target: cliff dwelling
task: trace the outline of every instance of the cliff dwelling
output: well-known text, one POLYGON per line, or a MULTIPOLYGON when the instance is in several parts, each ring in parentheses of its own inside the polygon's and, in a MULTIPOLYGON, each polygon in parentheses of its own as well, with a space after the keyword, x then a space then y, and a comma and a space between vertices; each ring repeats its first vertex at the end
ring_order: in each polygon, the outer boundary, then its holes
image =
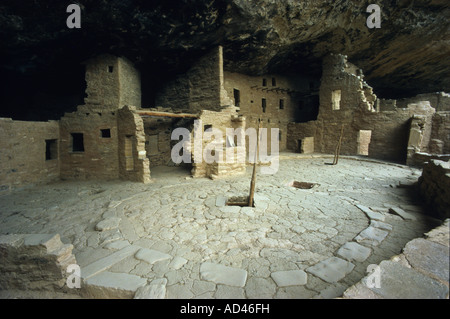
MULTIPOLYGON (((448 60, 436 58, 417 64, 417 76, 401 69, 383 70, 376 54, 353 51, 351 44, 324 45, 342 35, 338 32, 310 41, 302 38, 283 48, 270 32, 293 41, 272 19, 273 30, 256 35, 258 30, 236 31, 234 24, 243 28, 245 16, 255 23, 257 8, 249 8, 240 1, 212 1, 209 7, 202 1, 188 11, 200 21, 173 13, 163 2, 153 8, 134 8, 141 32, 149 26, 144 13, 152 16, 168 33, 145 35, 154 45, 154 52, 138 37, 108 46, 109 37, 98 32, 80 40, 82 48, 91 48, 78 56, 72 45, 63 45, 59 56, 45 57, 49 50, 30 46, 14 60, 12 52, 20 46, 11 44, 1 51, 7 58, 1 67, 11 79, 1 88, 6 101, 0 116, 0 297, 5 298, 243 299, 373 299, 448 298, 449 265, 450 169, 450 98, 448 82, 448 60), (425 66, 434 63, 447 72, 431 79, 425 66), (205 25, 217 10, 221 32, 205 25), (196 43, 196 33, 200 28, 211 44, 196 43), (256 41, 267 49, 266 54, 246 45, 256 41), (98 39, 106 42, 91 46, 98 39)), ((291 15, 299 9, 281 1, 278 5, 280 21, 296 21, 291 15)), ((12 5, 3 5, 10 17, 30 16, 12 5)), ((88 16, 79 31, 90 28, 99 17, 88 16)), ((56 47, 63 39, 48 39, 56 47)), ((12 39, 18 32, 11 29, 7 35, 12 39)), ((448 43, 441 47, 448 53, 448 43)))

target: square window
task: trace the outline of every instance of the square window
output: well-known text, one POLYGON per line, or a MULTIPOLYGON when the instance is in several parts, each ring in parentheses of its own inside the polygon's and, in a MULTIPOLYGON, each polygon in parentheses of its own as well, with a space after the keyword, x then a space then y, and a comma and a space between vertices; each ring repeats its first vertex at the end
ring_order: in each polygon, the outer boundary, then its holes
POLYGON ((100 130, 101 134, 101 137, 104 138, 111 138, 111 133, 110 129, 102 129, 100 130))
POLYGON ((84 152, 84 140, 83 133, 71 133, 72 141, 72 152, 84 152))
POLYGON ((45 140, 46 148, 45 156, 46 160, 50 160, 57 159, 58 156, 57 151, 57 140, 55 139, 51 139, 49 140, 45 140))
POLYGON ((210 130, 211 132, 212 130, 212 125, 204 125, 204 131, 210 130))

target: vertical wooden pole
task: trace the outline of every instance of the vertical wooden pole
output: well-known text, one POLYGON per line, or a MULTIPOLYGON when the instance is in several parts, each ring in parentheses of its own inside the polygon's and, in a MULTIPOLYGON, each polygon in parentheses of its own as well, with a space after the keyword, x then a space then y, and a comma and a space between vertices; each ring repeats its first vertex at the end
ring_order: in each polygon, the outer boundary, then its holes
POLYGON ((333 162, 333 165, 336 165, 338 162, 340 150, 343 137, 344 124, 343 126, 342 124, 341 130, 340 137, 337 145, 333 162))
POLYGON ((255 189, 256 177, 256 168, 258 156, 259 148, 260 131, 261 125, 261 119, 259 119, 259 123, 257 133, 257 139, 255 155, 253 170, 251 181, 249 198, 248 205, 249 207, 253 207, 253 202, 255 189))

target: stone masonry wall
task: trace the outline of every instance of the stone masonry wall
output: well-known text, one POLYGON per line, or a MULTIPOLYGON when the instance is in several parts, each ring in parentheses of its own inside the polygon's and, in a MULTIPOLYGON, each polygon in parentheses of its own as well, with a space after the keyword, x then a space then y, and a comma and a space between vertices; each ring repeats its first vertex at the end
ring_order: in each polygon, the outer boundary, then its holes
POLYGON ((12 119, 0 118, 0 192, 31 184, 37 184, 50 182, 59 179, 59 153, 58 148, 60 135, 58 122, 54 121, 44 122, 36 122, 14 121, 12 119), (46 140, 52 140, 54 144, 50 148, 52 157, 46 160, 46 140))
POLYGON ((87 96, 84 101, 86 105, 92 105, 105 110, 117 109, 125 105, 130 105, 141 106, 141 86, 139 73, 134 67, 132 63, 125 58, 108 55, 102 55, 86 61, 86 70, 85 77, 87 85, 86 92, 87 96))
POLYGON ((419 179, 419 189, 429 207, 429 212, 437 217, 442 219, 450 217, 450 161, 445 162, 440 160, 431 159, 428 163, 424 165, 422 175, 419 179))
POLYGON ((61 179, 115 179, 119 178, 118 142, 117 111, 104 111, 101 106, 96 110, 93 105, 84 105, 78 107, 78 112, 66 113, 64 117, 60 119, 60 132, 61 140, 60 144, 61 174, 61 179), (74 139, 71 133, 79 133, 83 134, 83 141, 84 151, 74 151, 74 139), (104 137, 101 130, 109 130, 109 137, 104 137))
POLYGON ((71 292, 76 294, 76 289, 69 289, 66 285, 67 275, 67 267, 72 264, 76 264, 75 256, 72 253, 73 245, 62 243, 58 234, 11 234, 7 235, 0 235, 0 290, 22 290, 71 292))
POLYGON ((219 111, 224 100, 221 90, 222 62, 222 48, 218 47, 199 59, 185 74, 180 75, 166 85, 156 97, 155 101, 156 106, 167 107, 177 110, 181 110, 188 111, 192 113, 198 113, 202 110, 214 110, 219 111))
POLYGON ((429 101, 431 105, 437 112, 444 111, 450 111, 450 94, 443 92, 437 92, 431 93, 420 94, 414 97, 397 100, 397 108, 405 108, 408 104, 417 103, 421 101, 429 101))
POLYGON ((150 181, 150 163, 146 153, 145 143, 146 139, 144 125, 142 117, 135 113, 136 108, 131 106, 126 106, 118 111, 118 141, 119 167, 117 171, 121 179, 146 183, 150 181))
POLYGON ((429 150, 431 153, 438 154, 450 154, 450 112, 436 112, 433 118, 432 127, 429 150))
MULTIPOLYGON (((245 119, 238 116, 234 107, 229 107, 220 112, 208 111, 203 111, 200 116, 201 125, 194 127, 194 133, 197 136, 204 135, 205 126, 211 126, 212 129, 220 130, 222 136, 220 139, 210 138, 212 139, 203 138, 202 143, 201 153, 197 153, 195 143, 191 143, 191 151, 193 155, 193 166, 192 173, 193 177, 205 177, 216 178, 220 177, 240 174, 244 174, 246 169, 245 148, 245 135, 243 134, 240 139, 234 147, 227 147, 226 132, 226 128, 243 128, 245 131, 245 119), (215 161, 212 163, 207 163, 203 156, 206 146, 212 143, 217 143, 217 148, 222 154, 221 162, 215 161), (226 162, 226 151, 234 153, 234 161, 226 162), (201 156, 201 160, 197 160, 197 156, 201 156)), ((214 154, 220 159, 219 153, 214 154)), ((191 142, 195 139, 191 136, 191 142)))
POLYGON ((224 87, 228 94, 228 96, 233 98, 233 104, 239 107, 239 114, 245 116, 247 128, 250 127, 257 129, 260 117, 264 125, 270 133, 270 128, 279 128, 281 133, 281 140, 279 140, 279 150, 286 150, 287 140, 288 123, 296 121, 297 112, 299 107, 299 103, 303 95, 310 93, 310 82, 308 78, 304 77, 291 77, 267 74, 262 76, 251 76, 230 72, 224 72, 224 87), (239 102, 234 93, 236 89, 239 91, 239 102), (263 110, 263 98, 265 101, 265 106, 263 110))

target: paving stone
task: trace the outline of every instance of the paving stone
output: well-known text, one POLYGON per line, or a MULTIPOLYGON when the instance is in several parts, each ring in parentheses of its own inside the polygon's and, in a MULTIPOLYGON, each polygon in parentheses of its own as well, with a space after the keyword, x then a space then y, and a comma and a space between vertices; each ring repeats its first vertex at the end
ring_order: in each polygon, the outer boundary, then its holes
POLYGON ((320 278, 329 283, 334 283, 342 279, 349 273, 353 270, 354 264, 336 257, 332 257, 322 261, 315 265, 306 269, 306 271, 320 278))
POLYGON ((369 287, 370 290, 384 298, 391 299, 445 299, 450 289, 445 285, 431 278, 426 276, 418 271, 404 266, 399 263, 391 261, 382 261, 380 264, 380 288, 373 288, 369 287))
POLYGON ((227 197, 222 195, 220 195, 216 197, 215 206, 217 207, 221 207, 225 206, 227 199, 227 197))
POLYGON ((375 220, 383 221, 385 220, 385 216, 383 214, 376 212, 373 211, 369 208, 365 206, 358 204, 356 206, 367 215, 368 218, 375 220))
POLYGON ((403 252, 411 266, 419 270, 432 275, 437 278, 446 282, 449 282, 449 250, 446 246, 420 238, 408 242, 403 251, 403 252))
POLYGON ((254 277, 250 277, 247 282, 245 289, 246 294, 247 298, 256 299, 272 299, 276 292, 276 286, 271 279, 267 278, 254 277))
POLYGON ((117 250, 120 249, 124 248, 130 245, 130 243, 128 241, 124 240, 118 240, 113 242, 107 243, 104 247, 104 248, 117 250))
POLYGON ((365 261, 369 256, 371 253, 371 249, 354 242, 348 242, 342 246, 337 252, 337 255, 341 257, 350 261, 354 261, 361 262, 365 261))
POLYGON ((369 227, 365 229, 355 237, 355 241, 359 243, 363 243, 368 244, 373 246, 377 246, 385 239, 389 232, 370 226, 369 227))
POLYGON ((294 286, 299 285, 305 285, 307 282, 307 274, 302 270, 291 270, 287 271, 279 271, 271 273, 271 277, 276 283, 278 287, 294 286))
POLYGON ((406 220, 416 220, 417 218, 413 215, 404 211, 404 210, 398 207, 390 207, 389 209, 389 213, 395 214, 401 217, 406 220))
POLYGON ((223 285, 218 285, 217 289, 214 295, 214 298, 219 299, 245 299, 244 289, 242 288, 223 285))
POLYGON ((138 288, 134 297, 134 299, 164 299, 166 295, 166 291, 167 279, 165 278, 159 278, 161 279, 156 279, 154 280, 149 284, 145 286, 138 288))
POLYGON ((128 257, 134 254, 141 247, 131 245, 124 248, 112 254, 102 258, 86 266, 81 268, 81 276, 83 279, 87 279, 111 267, 115 264, 128 257))
POLYGON ((147 284, 147 280, 138 276, 122 273, 116 273, 105 271, 91 277, 84 281, 84 284, 103 288, 109 290, 113 290, 112 293, 117 294, 122 290, 134 293, 138 288, 142 287, 147 284))
POLYGON ((393 229, 392 225, 391 225, 387 223, 382 222, 374 220, 371 220, 370 225, 370 226, 381 229, 385 230, 390 231, 393 229))
POLYGON ((169 268, 177 270, 181 268, 185 264, 187 263, 187 259, 186 259, 182 257, 176 256, 176 258, 175 256, 171 262, 170 261, 169 268))
POLYGON ((208 262, 206 262, 201 264, 200 269, 200 275, 202 279, 214 282, 217 284, 223 284, 231 286, 242 287, 244 286, 247 278, 247 271, 241 269, 208 262))
POLYGON ((155 250, 146 248, 142 248, 136 253, 135 258, 146 262, 150 264, 153 264, 159 261, 161 261, 172 258, 172 256, 168 254, 155 250))
POLYGON ((109 217, 99 222, 95 227, 96 230, 98 231, 102 231, 114 229, 118 228, 120 224, 121 220, 121 218, 117 217, 109 217))

